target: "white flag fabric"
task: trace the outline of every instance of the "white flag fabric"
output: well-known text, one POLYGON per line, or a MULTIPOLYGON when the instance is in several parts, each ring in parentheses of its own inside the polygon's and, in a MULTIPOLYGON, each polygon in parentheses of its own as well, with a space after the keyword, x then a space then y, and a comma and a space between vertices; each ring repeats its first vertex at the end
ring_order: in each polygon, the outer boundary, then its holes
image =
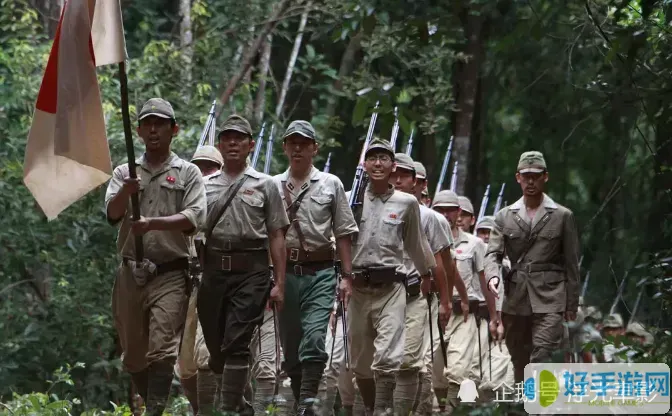
POLYGON ((96 75, 96 57, 102 56, 100 65, 121 62, 125 59, 125 43, 118 0, 67 0, 64 6, 36 103, 34 116, 28 138, 24 162, 24 182, 49 220, 56 218, 62 211, 111 178, 112 167, 99 88, 96 75))

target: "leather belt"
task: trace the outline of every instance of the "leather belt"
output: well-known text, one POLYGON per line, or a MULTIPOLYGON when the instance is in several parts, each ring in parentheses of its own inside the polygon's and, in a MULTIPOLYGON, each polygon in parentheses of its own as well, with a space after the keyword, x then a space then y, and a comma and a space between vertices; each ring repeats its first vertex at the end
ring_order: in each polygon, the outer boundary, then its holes
MULTIPOLYGON (((477 314, 479 307, 479 305, 480 301, 476 300, 469 300, 469 313, 472 314, 477 314)), ((454 297, 453 302, 453 313, 459 314, 463 314, 462 308, 461 305, 461 300, 454 297)))
POLYGON ((353 286, 358 287, 383 287, 398 282, 404 282, 406 279, 406 275, 401 273, 396 273, 396 267, 387 267, 383 268, 370 268, 362 270, 353 271, 353 286))
POLYGON ((294 263, 312 263, 325 262, 329 261, 333 262, 334 258, 334 251, 332 248, 324 249, 320 249, 313 251, 306 251, 302 249, 298 248, 287 248, 287 261, 294 263))
POLYGON ((304 263, 297 263, 287 262, 287 272, 291 273, 297 276, 301 276, 316 275, 320 271, 328 269, 334 267, 333 259, 328 261, 304 263))
POLYGON ((210 240, 206 242, 208 250, 232 252, 251 250, 259 250, 266 249, 266 239, 244 240, 233 241, 229 240, 224 240, 211 238, 210 240))
POLYGON ((522 271, 529 273, 541 272, 546 271, 553 271, 564 272, 565 268, 557 264, 549 263, 529 263, 523 264, 517 263, 513 265, 511 270, 522 271))
POLYGON ((221 252, 213 250, 207 250, 205 258, 205 269, 209 270, 239 273, 252 271, 257 269, 268 268, 268 252, 264 250, 229 252, 225 254, 221 252))
MULTIPOLYGON (((180 258, 160 264, 156 264, 156 269, 153 275, 158 276, 174 271, 182 270, 187 271, 189 270, 190 266, 189 258, 185 257, 186 258, 180 258)), ((128 266, 129 261, 134 260, 129 258, 123 257, 122 262, 123 266, 128 266)))

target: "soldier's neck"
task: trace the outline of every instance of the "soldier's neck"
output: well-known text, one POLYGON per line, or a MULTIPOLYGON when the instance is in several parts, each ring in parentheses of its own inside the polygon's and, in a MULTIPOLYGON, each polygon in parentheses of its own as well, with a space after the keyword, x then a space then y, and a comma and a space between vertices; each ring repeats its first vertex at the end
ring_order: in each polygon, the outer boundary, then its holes
POLYGON ((455 226, 451 226, 451 230, 453 238, 453 239, 457 239, 459 236, 460 231, 459 227, 455 226))
POLYGON ((386 180, 382 181, 375 181, 371 180, 370 183, 370 188, 371 192, 375 195, 382 195, 388 192, 389 188, 389 181, 386 180))
POLYGON ((235 162, 230 162, 225 164, 222 169, 224 173, 231 177, 235 177, 239 176, 243 172, 244 172, 248 165, 246 161, 242 161, 241 163, 235 162))
POLYGON ((524 196, 523 201, 526 208, 531 209, 535 209, 539 207, 543 201, 544 195, 543 193, 538 194, 540 195, 534 196, 524 196))
POLYGON ((150 167, 154 168, 162 166, 165 162, 170 156, 170 149, 166 150, 156 151, 146 151, 144 156, 145 160, 150 167))
POLYGON ((298 183, 303 183, 307 179, 310 174, 312 170, 313 165, 309 164, 308 166, 291 166, 289 170, 289 174, 292 179, 298 183))

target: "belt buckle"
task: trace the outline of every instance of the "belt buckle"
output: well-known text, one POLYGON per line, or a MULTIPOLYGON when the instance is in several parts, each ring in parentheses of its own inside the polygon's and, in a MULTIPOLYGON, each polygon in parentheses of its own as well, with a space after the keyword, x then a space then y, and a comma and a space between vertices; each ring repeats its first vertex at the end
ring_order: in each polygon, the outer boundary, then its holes
POLYGON ((298 276, 303 276, 303 270, 301 265, 297 264, 296 264, 293 266, 294 274, 298 276))
POLYGON ((221 266, 222 266, 221 270, 224 271, 231 271, 231 256, 222 256, 222 262, 221 266))
POLYGON ((295 262, 299 260, 299 253, 300 255, 299 249, 293 248, 291 249, 290 250, 290 255, 289 260, 295 262))

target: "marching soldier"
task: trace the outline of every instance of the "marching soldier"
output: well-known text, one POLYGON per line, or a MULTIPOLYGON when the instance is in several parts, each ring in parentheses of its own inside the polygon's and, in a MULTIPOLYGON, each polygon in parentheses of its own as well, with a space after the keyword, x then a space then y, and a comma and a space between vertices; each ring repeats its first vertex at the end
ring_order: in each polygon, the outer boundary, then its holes
POLYGON ((352 416, 356 393, 353 381, 354 375, 351 369, 346 372, 345 365, 345 352, 343 338, 344 337, 343 328, 337 321, 340 319, 347 319, 347 312, 345 317, 337 314, 333 310, 329 325, 330 329, 327 333, 326 344, 326 350, 329 354, 329 364, 325 369, 320 385, 318 397, 320 402, 321 412, 322 416, 327 416, 331 415, 335 404, 337 394, 340 394, 342 408, 346 416, 352 416))
POLYGON ((352 362, 357 384, 365 407, 376 414, 384 414, 392 409, 396 379, 404 358, 405 325, 406 293, 404 286, 403 249, 407 250, 422 279, 431 279, 430 269, 437 266, 421 230, 419 208, 416 197, 395 191, 389 183, 389 178, 394 168, 395 154, 389 142, 381 140, 373 140, 365 152, 365 168, 370 181, 364 192, 361 221, 358 234, 353 245, 353 289, 348 310, 349 340, 351 344, 352 362))
MULTIPOLYGON (((488 350, 487 361, 484 357, 482 362, 488 362, 483 371, 483 379, 479 388, 481 392, 479 396, 483 401, 491 401, 496 399, 496 393, 502 389, 507 389, 506 393, 511 393, 511 390, 515 387, 513 366, 509 352, 502 340, 504 329, 501 318, 501 313, 504 296, 504 290, 503 285, 500 285, 498 294, 499 296, 495 303, 496 310, 498 318, 497 338, 492 336, 487 346, 488 350)), ((495 219, 491 216, 484 216, 475 227, 476 235, 484 242, 486 250, 491 230, 495 228, 495 219)))
POLYGON ((461 211, 458 220, 458 224, 459 228, 466 233, 471 233, 472 229, 476 222, 473 206, 471 202, 467 197, 463 196, 458 196, 461 211))
MULTIPOLYGON (((432 208, 444 215, 451 225, 457 269, 467 289, 469 306, 468 312, 464 313, 461 307, 462 302, 454 301, 453 314, 448 324, 446 335, 450 340, 448 347, 446 368, 444 372, 444 379, 435 384, 435 391, 440 404, 442 399, 446 399, 448 406, 446 410, 451 413, 458 404, 457 397, 461 383, 470 376, 471 365, 474 354, 479 354, 479 331, 484 319, 490 318, 489 329, 495 335, 498 324, 498 320, 493 297, 487 293, 484 269, 484 248, 482 242, 476 237, 463 231, 458 225, 458 219, 461 213, 458 196, 453 191, 440 191, 433 202, 432 208), (483 301, 486 307, 479 307, 483 301)), ((438 361, 435 356, 435 369, 438 361)), ((439 368, 444 365, 441 361, 439 368)))
POLYGON ((576 318, 579 297, 578 236, 573 214, 569 209, 554 202, 544 191, 548 176, 546 163, 541 152, 523 152, 518 163, 516 178, 523 192, 523 197, 513 204, 499 211, 496 216, 495 229, 491 232, 486 261, 489 290, 498 297, 498 287, 502 280, 505 285, 505 297, 502 310, 508 348, 511 354, 517 383, 523 381, 525 366, 531 362, 543 362, 549 360, 554 351, 559 350, 563 335, 563 319, 570 321, 576 318), (502 260, 507 254, 512 263, 512 270, 504 279, 500 276, 502 260))
POLYGON ((614 337, 614 342, 607 340, 606 344, 603 348, 603 362, 610 363, 623 363, 627 361, 621 357, 621 352, 625 351, 628 347, 621 346, 620 338, 625 336, 625 328, 622 316, 618 313, 612 313, 605 318, 602 325, 602 330, 605 337, 614 337))
POLYGON ((298 407, 298 414, 314 415, 313 405, 328 357, 324 346, 337 283, 334 267, 334 247, 342 264, 343 277, 338 291, 346 303, 349 299, 351 292, 352 263, 351 258, 351 238, 358 230, 341 181, 336 176, 322 172, 313 166, 313 157, 317 154, 318 146, 314 128, 308 121, 298 120, 291 123, 283 137, 283 149, 289 160, 289 170, 273 178, 283 196, 291 225, 286 235, 287 257, 287 274, 285 290, 285 306, 280 315, 281 336, 284 354, 284 367, 292 382, 292 388, 298 407))
MULTIPOLYGON (((421 288, 420 276, 406 250, 405 249, 404 264, 408 278, 406 284, 407 295, 406 318, 406 335, 404 349, 404 359, 396 386, 394 410, 400 414, 408 414, 413 410, 420 381, 419 375, 422 370, 426 371, 425 358, 427 347, 425 343, 425 332, 428 332, 428 325, 434 324, 428 318, 427 296, 431 293, 431 280, 424 280, 426 286, 421 288)), ((446 326, 452 307, 452 296, 448 294, 445 272, 441 255, 442 251, 450 248, 450 239, 439 223, 435 214, 427 207, 419 204, 421 226, 437 266, 434 275, 434 280, 439 292, 439 320, 442 327, 446 326)), ((417 185, 415 165, 411 157, 403 153, 396 153, 395 158, 395 168, 390 178, 390 182, 397 191, 413 194, 417 185)))
MULTIPOLYGON (((175 368, 175 372, 193 409, 193 414, 198 415, 197 390, 197 375, 199 367, 207 369, 208 354, 207 349, 203 341, 202 331, 198 322, 196 307, 197 289, 196 284, 189 300, 186 322, 179 355, 175 368)), ((195 164, 200 170, 207 187, 207 179, 220 170, 223 163, 223 159, 218 149, 213 146, 205 145, 198 148, 190 162, 195 164)), ((195 251, 191 253, 192 265, 197 264, 197 254, 192 243, 191 248, 195 251)), ((200 231, 195 238, 199 240, 203 237, 200 231)), ((192 278, 200 279, 200 277, 192 276, 192 278)))
POLYGON ((152 98, 145 103, 138 116, 137 132, 145 144, 145 153, 136 161, 139 170, 137 179, 130 178, 128 164, 117 167, 108 186, 105 201, 108 223, 119 226, 117 249, 122 259, 114 285, 112 303, 113 313, 123 352, 122 359, 124 367, 131 375, 134 383, 145 402, 148 415, 161 415, 169 397, 180 340, 185 320, 188 298, 190 244, 188 236, 195 234, 205 224, 206 206, 203 180, 197 166, 181 159, 171 151, 171 142, 179 129, 172 106, 161 98, 152 98), (138 221, 131 221, 130 196, 138 192, 141 216, 138 221), (144 259, 135 259, 135 236, 143 236, 144 259))
MULTIPOLYGON (((261 324, 264 310, 269 297, 279 310, 283 306, 285 278, 285 248, 284 235, 289 222, 282 205, 282 199, 271 177, 255 170, 248 163, 248 156, 255 146, 249 121, 233 114, 222 125, 217 134, 219 148, 224 160, 222 171, 210 178, 207 191, 208 209, 204 240, 206 245, 202 248, 203 280, 198 296, 198 314, 206 344, 210 353, 209 365, 220 385, 216 387, 221 393, 214 396, 221 398, 221 410, 228 412, 250 411, 249 407, 244 406, 243 394, 248 383, 250 344, 255 327, 261 324), (269 253, 274 266, 275 284, 271 287, 269 263, 269 253)), ((212 402, 207 408, 199 404, 200 411, 204 414, 212 413, 212 402)))

